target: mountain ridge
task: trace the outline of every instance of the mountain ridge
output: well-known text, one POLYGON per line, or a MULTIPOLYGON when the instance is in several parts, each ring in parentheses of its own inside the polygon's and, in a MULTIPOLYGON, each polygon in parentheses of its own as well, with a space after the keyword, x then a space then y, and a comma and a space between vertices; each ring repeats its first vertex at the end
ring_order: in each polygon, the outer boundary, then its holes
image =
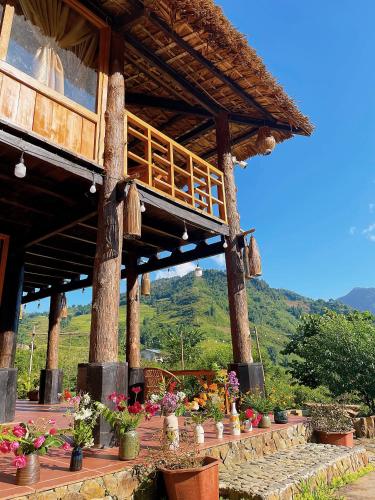
POLYGON ((355 287, 347 294, 336 300, 348 306, 352 307, 361 311, 368 311, 375 314, 375 288, 369 287, 355 287))

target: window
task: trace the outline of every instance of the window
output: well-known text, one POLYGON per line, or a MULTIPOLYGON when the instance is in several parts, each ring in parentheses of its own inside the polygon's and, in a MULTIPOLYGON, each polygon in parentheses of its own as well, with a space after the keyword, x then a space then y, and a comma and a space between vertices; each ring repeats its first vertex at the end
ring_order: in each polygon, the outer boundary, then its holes
POLYGON ((96 112, 97 104, 98 70, 98 63, 100 30, 62 0, 19 0, 14 2, 15 8, 6 60, 11 65, 90 110, 96 112))

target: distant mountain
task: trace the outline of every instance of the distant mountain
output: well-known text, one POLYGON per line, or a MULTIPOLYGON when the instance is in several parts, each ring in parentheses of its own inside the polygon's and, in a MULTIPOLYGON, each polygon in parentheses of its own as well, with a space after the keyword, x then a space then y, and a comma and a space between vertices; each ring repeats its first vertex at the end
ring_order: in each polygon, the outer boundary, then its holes
POLYGON ((363 288, 357 287, 352 290, 346 295, 342 297, 337 299, 340 302, 351 307, 360 311, 368 311, 375 314, 375 288, 363 288))

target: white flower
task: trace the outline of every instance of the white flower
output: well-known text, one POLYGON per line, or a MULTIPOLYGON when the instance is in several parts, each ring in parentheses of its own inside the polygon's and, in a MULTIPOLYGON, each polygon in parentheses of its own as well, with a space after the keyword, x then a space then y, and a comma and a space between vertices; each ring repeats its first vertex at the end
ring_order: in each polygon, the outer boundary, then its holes
POLYGON ((88 409, 84 409, 79 412, 78 411, 75 415, 75 419, 78 420, 85 420, 90 417, 91 417, 93 413, 92 410, 88 409))
POLYGON ((200 410, 199 409, 199 405, 197 401, 193 401, 191 404, 191 410, 196 411, 200 410))
POLYGON ((83 404, 88 405, 91 401, 90 395, 87 393, 85 394, 84 394, 82 398, 83 404))
POLYGON ((153 403, 157 403, 160 399, 160 396, 156 394, 152 394, 150 397, 150 401, 153 403))
POLYGON ((180 391, 179 392, 178 391, 176 395, 178 400, 179 402, 180 400, 180 402, 185 400, 186 396, 186 394, 184 392, 180 391))

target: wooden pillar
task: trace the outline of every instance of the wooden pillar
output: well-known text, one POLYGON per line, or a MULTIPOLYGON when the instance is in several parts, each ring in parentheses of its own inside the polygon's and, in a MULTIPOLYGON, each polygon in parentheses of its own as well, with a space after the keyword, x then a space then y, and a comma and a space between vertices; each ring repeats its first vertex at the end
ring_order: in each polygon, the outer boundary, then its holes
POLYGON ((105 174, 98 205, 98 220, 97 243, 93 274, 93 294, 89 361, 98 363, 103 362, 118 362, 118 326, 120 283, 123 235, 123 201, 117 203, 116 196, 116 187, 119 181, 123 178, 125 145, 124 122, 125 88, 123 71, 124 67, 124 42, 118 34, 112 33, 111 45, 110 72, 108 86, 107 108, 105 115, 106 125, 104 145, 104 168, 105 174))
POLYGON ((230 132, 227 112, 221 112, 216 118, 216 132, 217 142, 218 164, 219 168, 223 171, 224 175, 227 215, 229 228, 228 247, 225 252, 230 320, 234 363, 250 363, 253 361, 251 351, 246 284, 245 280, 242 253, 237 243, 237 237, 240 233, 240 219, 237 207, 237 193, 234 175, 234 167, 232 159, 230 140, 230 132))
POLYGON ((46 362, 46 369, 49 370, 58 369, 58 354, 59 340, 61 319, 62 303, 62 293, 56 293, 51 296, 50 301, 49 319, 48 328, 48 338, 46 362))
POLYGON ((126 265, 127 271, 127 306, 126 339, 126 359, 130 369, 139 368, 140 364, 140 302, 139 283, 137 271, 137 258, 135 254, 129 254, 126 265))
POLYGON ((21 306, 24 274, 24 255, 11 240, 5 274, 3 293, 0 308, 0 368, 10 368, 14 367, 16 347, 16 339, 18 330, 20 310, 21 306))

